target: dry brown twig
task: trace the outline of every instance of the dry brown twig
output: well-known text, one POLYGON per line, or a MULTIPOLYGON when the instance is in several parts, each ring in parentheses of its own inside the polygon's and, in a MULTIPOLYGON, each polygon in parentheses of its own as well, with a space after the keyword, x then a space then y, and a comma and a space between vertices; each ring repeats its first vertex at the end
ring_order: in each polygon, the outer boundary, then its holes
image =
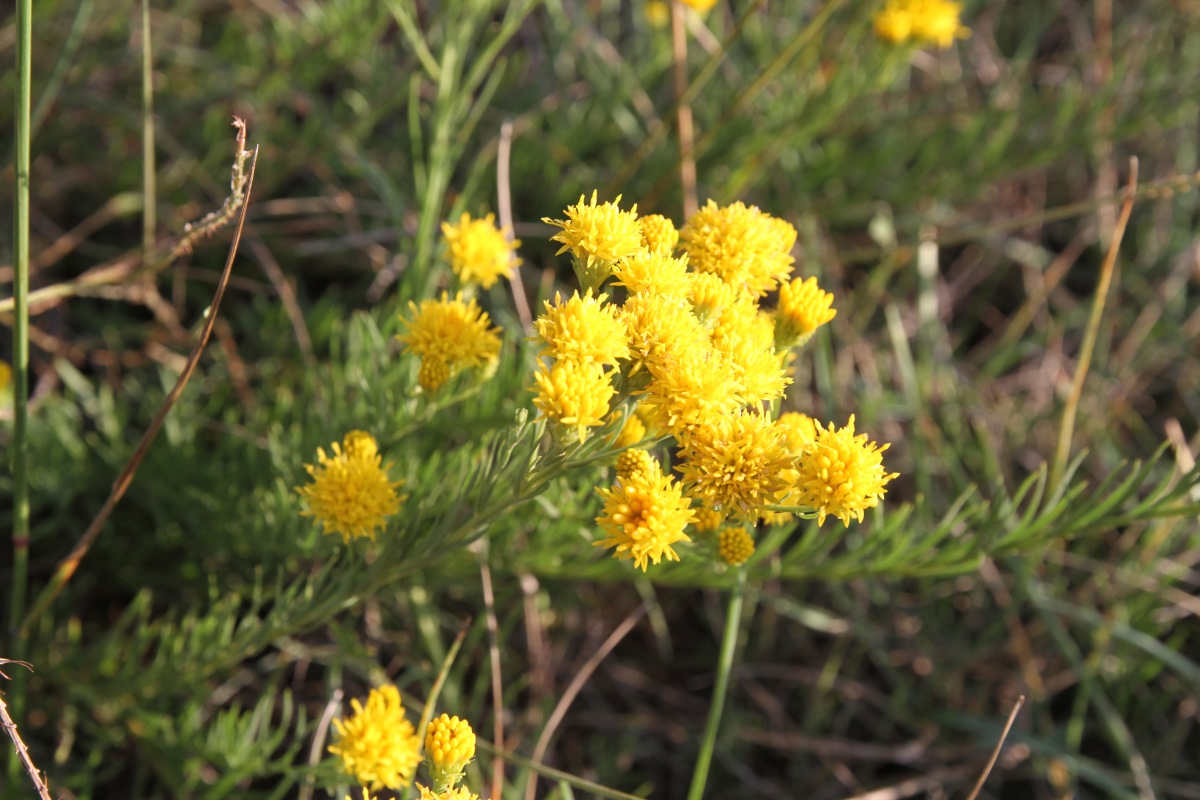
MULTIPOLYGON (((259 148, 244 154, 245 122, 235 116, 233 125, 238 129, 237 139, 239 151, 235 167, 235 186, 243 186, 244 196, 233 206, 240 207, 241 211, 223 270, 198 339, 175 385, 163 402, 124 468, 115 480, 108 498, 72 551, 59 562, 49 583, 43 590, 22 624, 22 631, 27 631, 30 625, 50 604, 70 579, 97 538, 115 507, 125 494, 137 470, 171 409, 182 393, 196 367, 214 328, 219 307, 227 286, 242 234, 259 148), (238 168, 248 157, 251 164, 243 182, 236 179, 238 168)), ((173 254, 203 236, 208 235, 219 225, 223 210, 209 215, 194 226, 173 250, 173 254)))
MULTIPOLYGON (((37 789, 42 800, 51 800, 51 795, 43 777, 33 762, 24 743, 20 737, 15 723, 9 714, 5 702, 0 697, 0 723, 11 740, 19 758, 37 789)), ((16 664, 32 671, 32 667, 29 663, 0 657, 0 666, 8 664, 16 664)), ((0 675, 7 679, 9 677, 1 670, 0 675)))

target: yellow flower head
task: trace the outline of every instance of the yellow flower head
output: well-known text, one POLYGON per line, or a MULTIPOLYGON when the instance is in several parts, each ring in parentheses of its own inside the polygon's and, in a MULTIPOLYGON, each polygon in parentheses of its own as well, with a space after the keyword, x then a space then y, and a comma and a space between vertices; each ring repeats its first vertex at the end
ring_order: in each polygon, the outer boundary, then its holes
POLYGON ((678 243, 679 234, 672 220, 662 215, 647 215, 639 218, 639 224, 642 236, 642 245, 645 250, 667 256, 672 255, 678 243))
POLYGON ((514 267, 520 264, 520 259, 515 257, 515 250, 520 244, 519 240, 508 241, 507 232, 496 227, 493 213, 482 219, 472 219, 468 213, 463 213, 458 224, 443 222, 441 228, 447 248, 450 265, 457 276, 463 283, 478 283, 485 289, 490 288, 500 277, 509 277, 514 267))
POLYGON ((755 545, 752 537, 745 527, 728 527, 721 531, 719 538, 718 551, 721 559, 731 566, 739 566, 747 561, 755 551, 755 545))
POLYGON ((621 315, 626 324, 632 367, 628 374, 635 375, 644 367, 654 368, 697 348, 706 351, 710 349, 708 332, 703 328, 684 299, 655 292, 647 292, 629 297, 621 308, 621 315))
POLYGON ((874 22, 876 33, 883 40, 894 43, 904 43, 911 40, 920 43, 931 43, 942 49, 950 47, 956 39, 968 37, 971 31, 960 23, 961 3, 944 0, 887 0, 886 6, 875 13, 874 22))
POLYGON ((333 456, 328 456, 322 448, 318 448, 318 464, 304 466, 312 480, 308 485, 296 488, 296 492, 306 500, 307 508, 300 515, 314 517, 322 526, 325 534, 340 533, 345 544, 352 539, 367 537, 374 541, 377 530, 385 526, 387 517, 397 514, 406 495, 400 495, 397 490, 405 482, 389 480, 388 471, 392 464, 384 466, 375 440, 369 433, 353 431, 345 435, 342 444, 332 443, 333 456))
POLYGON ((545 302, 545 312, 535 322, 535 328, 544 345, 543 353, 558 359, 581 363, 614 365, 621 359, 629 356, 626 327, 617 307, 606 304, 606 296, 593 297, 590 292, 583 298, 576 291, 570 300, 563 302, 561 296, 556 294, 554 305, 545 302))
POLYGON ((818 525, 822 525, 827 515, 837 516, 848 527, 851 519, 861 522, 864 510, 876 506, 886 492, 886 484, 896 477, 899 473, 885 473, 882 463, 882 454, 890 445, 878 446, 875 442, 868 443, 866 434, 855 435, 853 414, 846 427, 837 430, 831 422, 827 429, 817 428, 816 438, 797 463, 798 474, 789 500, 796 505, 809 506, 818 512, 818 525))
POLYGON ((428 787, 418 784, 420 792, 420 800, 480 800, 479 796, 473 793, 465 787, 451 787, 439 792, 432 791, 428 787))
POLYGON ((635 472, 650 471, 661 474, 661 467, 648 451, 639 449, 624 450, 617 458, 616 465, 616 474, 618 479, 624 481, 629 479, 635 472))
MULTIPOLYGON (((361 800, 377 800, 370 793, 367 788, 363 787, 361 800)), ((344 796, 344 800, 354 800, 350 794, 344 796)))
POLYGON ((736 386, 736 392, 745 405, 754 405, 782 397, 786 388, 792 381, 787 375, 781 360, 775 353, 773 340, 774 326, 769 316, 758 311, 752 302, 741 301, 725 307, 712 331, 713 347, 724 356, 736 386))
POLYGON ((569 428, 574 428, 580 442, 586 441, 589 428, 603 426, 605 416, 609 413, 611 400, 615 391, 610 377, 599 364, 570 361, 558 361, 549 369, 543 364, 535 375, 537 396, 533 403, 548 418, 569 428))
POLYGON ((692 526, 696 532, 707 532, 716 530, 725 522, 725 514, 720 510, 704 507, 702 506, 694 510, 695 518, 692 526))
POLYGON ((683 3, 688 6, 701 13, 705 13, 709 10, 716 4, 717 0, 682 0, 683 3))
POLYGON ((420 761, 420 743, 412 725, 406 718, 398 690, 394 686, 388 685, 372 689, 364 706, 356 698, 351 701, 355 713, 349 719, 333 721, 338 741, 327 749, 330 753, 341 757, 344 771, 374 791, 383 788, 395 790, 408 786, 420 761))
POLYGON ((639 415, 635 412, 624 411, 620 413, 626 416, 623 425, 613 445, 614 449, 622 449, 631 447, 639 443, 646 438, 648 431, 645 424, 639 415))
POLYGON ((689 276, 690 283, 688 295, 696 315, 703 323, 718 319, 723 310, 738 299, 738 289, 727 283, 718 274, 702 272, 691 272, 689 276))
POLYGON ((618 480, 611 489, 596 489, 604 501, 604 513, 595 520, 607 535, 605 539, 595 542, 596 546, 615 547, 614 556, 619 559, 634 559, 636 567, 644 571, 650 562, 656 565, 664 558, 677 561, 679 557, 671 545, 691 540, 683 531, 694 518, 689 499, 683 496, 680 486, 657 468, 634 471, 625 479, 618 480))
POLYGON ((436 391, 449 377, 463 369, 486 367, 497 359, 501 344, 497 328, 491 328, 489 315, 479 307, 474 299, 464 302, 460 293, 451 301, 444 292, 440 300, 423 300, 419 306, 410 301, 410 316, 401 320, 407 331, 397 337, 409 350, 422 358, 422 368, 417 376, 421 386, 429 391, 436 391))
POLYGON ((570 251, 575 258, 581 283, 586 288, 598 288, 609 275, 615 262, 637 252, 641 247, 642 237, 635 206, 629 211, 619 209, 620 196, 614 201, 597 205, 597 194, 594 190, 590 203, 585 203, 582 195, 577 204, 566 208, 566 220, 543 218, 543 222, 563 229, 550 239, 563 244, 557 254, 570 251))
POLYGON ((790 224, 766 214, 756 207, 737 202, 729 206, 720 207, 711 200, 691 217, 680 232, 681 247, 689 256, 691 266, 696 271, 717 274, 723 280, 741 291, 760 297, 775 289, 779 282, 790 275, 794 261, 790 251, 795 242, 795 230, 790 224))
POLYGON ((777 419, 776 425, 783 430, 787 448, 792 455, 799 457, 805 453, 816 439, 820 429, 817 423, 810 417, 800 412, 786 412, 777 419))
POLYGON ((721 354, 709 346, 688 348, 677 356, 651 363, 652 379, 646 389, 642 404, 647 410, 653 425, 678 437, 686 437, 690 431, 708 424, 710 420, 737 409, 743 404, 739 392, 739 385, 730 364, 721 354))
POLYGON ((776 318, 775 341, 778 349, 785 350, 805 343, 817 328, 831 321, 836 315, 836 310, 831 308, 834 296, 818 288, 815 277, 804 280, 798 278, 781 284, 776 318))
POLYGON ((456 716, 451 717, 444 713, 440 717, 431 720, 427 728, 425 742, 426 760, 433 786, 439 790, 454 786, 461 779, 463 770, 475 755, 476 737, 470 725, 467 721, 456 716))
POLYGON ((705 506, 719 508, 730 517, 754 522, 765 505, 772 503, 788 486, 786 471, 793 466, 793 459, 782 440, 782 431, 761 414, 749 411, 717 417, 692 432, 684 441, 680 454, 683 460, 678 468, 689 494, 700 499, 705 506))
POLYGON ((687 297, 691 282, 687 270, 687 255, 677 258, 655 251, 641 250, 618 264, 614 273, 618 279, 617 285, 624 286, 630 294, 653 291, 666 295, 687 297))

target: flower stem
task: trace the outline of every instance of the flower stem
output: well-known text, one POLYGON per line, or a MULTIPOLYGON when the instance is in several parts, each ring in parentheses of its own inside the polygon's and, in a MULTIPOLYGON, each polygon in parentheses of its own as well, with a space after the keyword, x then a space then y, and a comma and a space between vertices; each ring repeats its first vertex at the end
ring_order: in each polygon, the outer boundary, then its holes
POLYGON ((686 800, 700 800, 703 796, 732 669, 740 625, 746 580, 746 571, 744 567, 738 570, 737 581, 729 599, 715 682, 703 739, 686 800))
POLYGON ((13 221, 14 305, 13 340, 13 385, 14 421, 12 438, 13 514, 12 536, 14 557, 10 609, 10 629, 13 633, 15 651, 3 654, 15 658, 21 657, 21 637, 15 634, 24 615, 27 586, 30 517, 27 450, 29 343, 28 291, 29 283, 29 207, 31 98, 32 0, 18 0, 16 12, 16 58, 17 86, 15 112, 14 213, 13 221))

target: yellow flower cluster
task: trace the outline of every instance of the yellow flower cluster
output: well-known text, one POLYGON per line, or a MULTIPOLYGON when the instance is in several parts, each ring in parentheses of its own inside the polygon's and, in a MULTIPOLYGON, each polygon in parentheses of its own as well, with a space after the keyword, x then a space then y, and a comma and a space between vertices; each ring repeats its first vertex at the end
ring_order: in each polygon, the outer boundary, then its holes
POLYGON ((949 48, 956 39, 968 37, 971 31, 960 23, 961 3, 944 0, 887 0, 885 6, 874 14, 874 25, 877 36, 886 41, 899 44, 910 42, 931 43, 940 48, 949 48))
POLYGON ((520 264, 520 259, 515 256, 515 250, 520 244, 519 240, 508 240, 507 229, 500 229, 495 225, 494 215, 490 214, 481 219, 474 219, 467 213, 463 213, 457 225, 443 221, 441 228, 451 269, 463 284, 478 284, 485 289, 490 288, 501 277, 510 277, 513 269, 520 264))
POLYGON ((474 758, 476 739, 474 732, 467 720, 444 714, 430 721, 426 733, 425 744, 426 762, 434 789, 443 791, 456 785, 462 777, 463 769, 474 758))
POLYGON ((333 721, 338 741, 327 749, 330 753, 341 757, 343 770, 373 791, 383 788, 397 790, 410 785, 416 769, 421 760, 419 739, 412 725, 406 717, 399 691, 395 686, 387 685, 371 690, 365 705, 355 699, 351 701, 354 712, 350 719, 333 721))
POLYGON ((401 322, 407 330, 396 338, 422 359, 418 377, 419 384, 427 391, 434 392, 453 376, 463 370, 473 368, 487 370, 496 363, 501 344, 497 328, 492 328, 488 314, 480 308, 474 299, 465 302, 459 293, 452 301, 445 292, 441 298, 425 300, 419 305, 409 301, 409 317, 402 317, 401 322))
POLYGON ((755 550, 755 544, 748 530, 744 527, 731 527, 723 529, 719 536, 718 550, 720 558, 731 566, 739 566, 747 561, 753 554, 755 550))
POLYGON ((340 533, 345 543, 358 538, 375 539, 377 531, 385 526, 387 517, 397 514, 407 496, 398 494, 403 481, 392 482, 387 474, 392 464, 383 465, 376 440, 367 432, 351 431, 345 435, 341 444, 332 443, 332 457, 318 447, 318 465, 304 465, 311 478, 310 483, 295 490, 306 501, 307 507, 300 515, 314 517, 322 526, 326 534, 340 533))
MULTIPOLYGON (((649 563, 679 559, 673 545, 690 540, 684 529, 713 530, 729 518, 753 525, 779 504, 811 508, 819 523, 827 516, 861 519, 863 509, 876 504, 893 476, 883 472, 878 448, 852 433, 822 429, 802 414, 775 420, 772 412, 790 384, 786 366, 792 352, 835 316, 832 295, 820 289, 814 278, 792 278, 797 232, 791 224, 741 202, 722 207, 711 200, 677 230, 669 219, 620 209, 619 202, 598 203, 597 194, 567 209, 565 220, 545 220, 561 229, 552 238, 573 255, 576 274, 586 290, 565 302, 558 296, 535 324, 544 359, 535 376, 536 405, 559 433, 583 441, 592 429, 616 421, 633 400, 644 429, 613 437, 618 448, 642 441, 646 428, 675 438, 678 484, 650 457, 627 452, 618 463, 616 484, 600 491, 605 512, 596 520, 605 535, 598 543, 644 571, 649 563), (774 311, 762 305, 763 298, 779 292, 774 311)), ((728 533, 727 561, 741 564, 754 547, 728 533)))

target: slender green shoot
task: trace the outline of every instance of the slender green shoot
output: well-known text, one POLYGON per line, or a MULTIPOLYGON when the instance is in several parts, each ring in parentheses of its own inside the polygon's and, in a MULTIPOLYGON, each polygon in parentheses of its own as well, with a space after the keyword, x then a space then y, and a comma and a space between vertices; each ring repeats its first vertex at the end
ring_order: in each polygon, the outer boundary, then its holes
POLYGON ((712 759, 732 669, 741 620, 746 581, 746 570, 742 566, 737 573, 737 581, 730 595, 717 667, 717 673, 702 742, 696 761, 692 779, 687 796, 688 800, 700 800, 703 796, 712 759))
POLYGON ((156 221, 156 182, 155 131, 153 115, 153 57, 149 0, 142 0, 142 94, 143 150, 143 258, 146 265, 153 264, 155 259, 156 221))
MULTIPOLYGON (((14 557, 10 609, 10 630, 16 632, 23 617, 27 590, 30 520, 27 447, 29 347, 28 289, 29 285, 29 206, 31 107, 32 0, 18 0, 16 14, 17 57, 16 62, 17 85, 15 115, 13 252, 14 271, 13 372, 13 401, 14 405, 11 465, 13 477, 13 521, 12 534, 14 557)), ((6 655, 20 658, 20 637, 13 637, 14 651, 6 655)))

